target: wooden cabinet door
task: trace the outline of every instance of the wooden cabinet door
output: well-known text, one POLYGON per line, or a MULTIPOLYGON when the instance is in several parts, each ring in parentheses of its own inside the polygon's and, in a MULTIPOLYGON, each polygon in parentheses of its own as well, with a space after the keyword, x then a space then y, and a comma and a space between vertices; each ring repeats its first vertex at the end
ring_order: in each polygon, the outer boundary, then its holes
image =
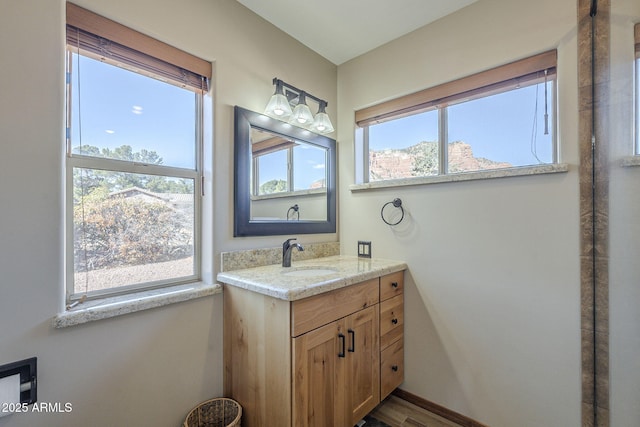
POLYGON ((348 425, 346 418, 346 397, 344 383, 345 374, 347 337, 343 321, 335 321, 293 339, 293 427, 344 427, 348 425))
POLYGON ((345 388, 347 395, 347 418, 349 426, 353 426, 375 407, 380 401, 380 360, 379 337, 379 311, 377 305, 359 311, 349 316, 345 320, 347 331, 347 347, 345 388))

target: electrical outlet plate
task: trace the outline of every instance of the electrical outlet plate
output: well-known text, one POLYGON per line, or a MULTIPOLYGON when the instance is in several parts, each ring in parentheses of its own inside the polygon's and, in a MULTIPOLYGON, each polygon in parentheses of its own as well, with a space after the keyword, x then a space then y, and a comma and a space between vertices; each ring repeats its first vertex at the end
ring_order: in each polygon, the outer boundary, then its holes
POLYGON ((371 241, 358 241, 358 257, 371 258, 371 241))

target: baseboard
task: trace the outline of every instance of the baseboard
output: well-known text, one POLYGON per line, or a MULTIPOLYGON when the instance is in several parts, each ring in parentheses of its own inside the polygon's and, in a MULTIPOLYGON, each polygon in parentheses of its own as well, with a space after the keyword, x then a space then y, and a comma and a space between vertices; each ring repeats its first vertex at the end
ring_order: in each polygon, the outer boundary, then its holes
POLYGON ((435 403, 403 390, 399 389, 395 389, 392 394, 408 402, 448 420, 465 427, 490 427, 486 425, 465 416, 435 403))

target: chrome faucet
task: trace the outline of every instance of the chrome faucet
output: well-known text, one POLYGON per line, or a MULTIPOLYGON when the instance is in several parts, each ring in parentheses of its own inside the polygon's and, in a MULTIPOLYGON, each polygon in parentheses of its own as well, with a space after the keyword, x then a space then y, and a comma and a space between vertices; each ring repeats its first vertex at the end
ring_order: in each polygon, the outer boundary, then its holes
POLYGON ((283 244, 283 252, 282 267, 291 267, 291 254, 294 247, 298 249, 298 251, 304 251, 303 246, 297 243, 292 244, 289 242, 297 240, 295 238, 291 238, 286 240, 283 244))

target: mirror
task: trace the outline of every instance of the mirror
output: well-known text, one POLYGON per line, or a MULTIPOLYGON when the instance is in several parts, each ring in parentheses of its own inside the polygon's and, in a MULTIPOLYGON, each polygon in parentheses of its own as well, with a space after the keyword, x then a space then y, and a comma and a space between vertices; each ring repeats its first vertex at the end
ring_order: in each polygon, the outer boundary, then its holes
POLYGON ((284 235, 290 234, 336 233, 336 145, 335 140, 246 109, 235 106, 235 195, 234 236, 284 235))

